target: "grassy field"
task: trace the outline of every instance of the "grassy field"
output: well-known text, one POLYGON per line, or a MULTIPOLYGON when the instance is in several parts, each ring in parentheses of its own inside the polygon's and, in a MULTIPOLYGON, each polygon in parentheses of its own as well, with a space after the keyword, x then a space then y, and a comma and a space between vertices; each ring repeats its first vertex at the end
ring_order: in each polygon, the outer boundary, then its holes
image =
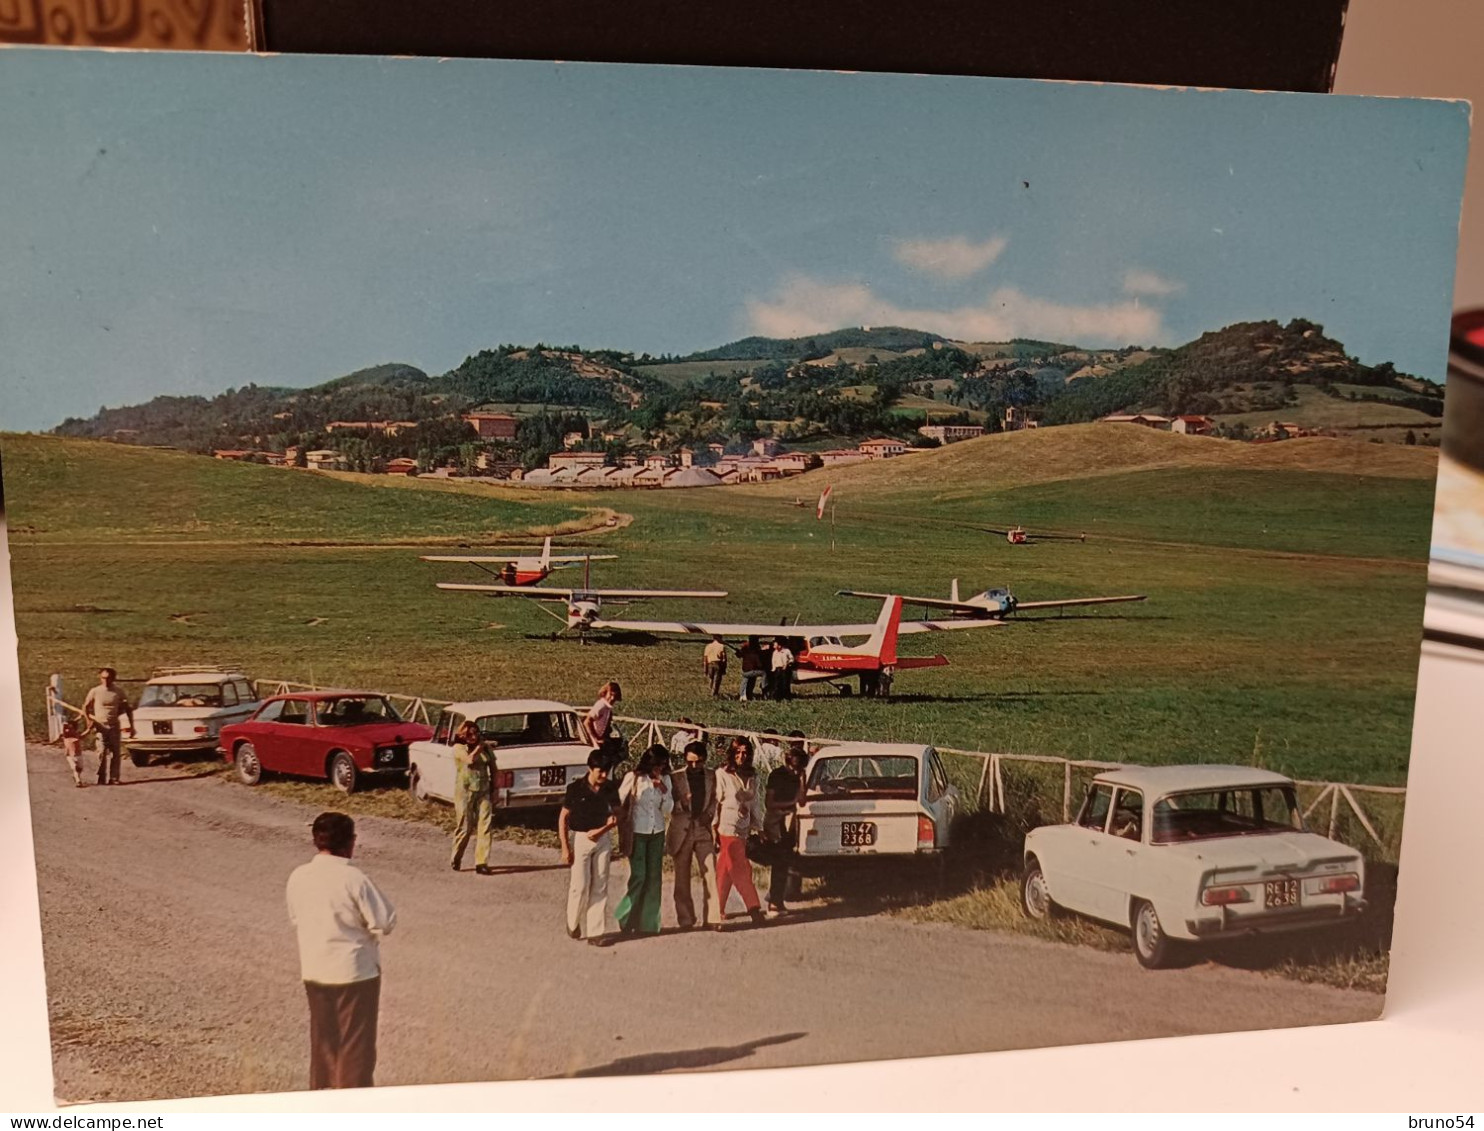
MULTIPOLYGON (((446 699, 535 695, 586 704, 608 677, 627 689, 621 713, 841 737, 930 741, 946 747, 1130 762, 1222 761, 1264 765, 1302 778, 1402 785, 1407 767, 1436 452, 1333 439, 1245 446, 1107 425, 993 436, 870 466, 853 465, 764 486, 695 491, 549 495, 469 483, 305 474, 106 444, 17 435, 2 439, 27 730, 40 731, 43 681, 58 671, 77 700, 101 662, 136 680, 162 664, 233 661, 255 676, 369 687, 446 699), (565 539, 620 554, 594 570, 596 584, 729 589, 704 611, 720 620, 870 620, 874 606, 835 594, 844 587, 942 596, 955 576, 964 591, 1007 584, 1023 599, 1144 592, 1147 603, 1023 618, 985 631, 903 639, 903 654, 946 653, 950 667, 903 674, 890 702, 840 696, 816 684, 784 704, 706 698, 698 643, 627 638, 588 646, 549 636, 559 626, 534 602, 438 592, 435 580, 480 580, 473 568, 420 562, 418 542, 526 541, 540 530, 592 526, 601 506, 623 510, 623 521, 565 539), (1088 540, 1012 546, 987 529, 1013 523, 1037 532, 1086 532, 1088 540), (835 484, 835 523, 791 503, 835 484)), ((979 927, 1026 929, 1013 907, 1013 851, 1024 828, 1060 817, 1059 770, 1007 770, 1008 813, 972 815, 948 890, 880 896, 885 910, 979 927)), ((1288 950, 1267 964, 1297 977, 1375 988, 1384 980, 1387 916, 1323 952, 1288 950)), ((353 810, 444 821, 442 811, 420 812, 396 789, 351 798, 353 810)), ((1117 934, 1073 920, 1048 929, 1094 946, 1125 945, 1117 934)), ((342 803, 323 785, 281 782, 270 787, 303 800, 342 803)), ((698 602, 651 603, 628 610, 642 617, 694 616, 698 602)), ((978 762, 954 757, 949 770, 974 807, 978 762)), ((1375 816, 1392 860, 1402 809, 1375 816)), ((501 834, 547 844, 550 830, 520 825, 501 834)), ((822 885, 825 898, 862 898, 862 892, 822 885)))
POLYGON ((1362 401, 1353 401, 1330 396, 1313 386, 1294 386, 1297 403, 1280 409, 1271 409, 1252 412, 1218 414, 1213 418, 1229 426, 1242 423, 1253 429, 1261 428, 1276 420, 1295 423, 1306 427, 1338 430, 1353 429, 1361 426, 1386 424, 1414 428, 1438 428, 1441 419, 1405 406, 1362 401))
MULTIPOLYGON (((1326 460, 1290 441, 1292 469, 1263 470, 1244 463, 1259 448, 1217 443, 1236 465, 1217 463, 1210 444, 1108 428, 989 438, 868 468, 857 465, 761 488, 560 496, 560 504, 456 482, 425 492, 416 480, 379 485, 95 444, 19 437, 5 441, 16 599, 29 725, 39 725, 39 686, 56 670, 76 689, 105 660, 135 678, 160 664, 229 659, 262 676, 368 685, 442 698, 537 694, 586 703, 605 678, 627 686, 626 712, 852 737, 922 740, 963 748, 1131 761, 1252 760, 1305 777, 1397 784, 1405 777, 1431 496, 1425 452, 1407 449, 1409 477, 1346 474, 1358 449, 1383 457, 1400 450, 1320 440, 1326 460), (479 580, 473 569, 419 562, 416 547, 376 546, 377 539, 514 537, 602 505, 622 508, 634 521, 585 541, 621 555, 595 575, 597 584, 724 588, 732 595, 705 608, 716 619, 869 620, 873 606, 834 594, 842 586, 940 596, 956 576, 964 589, 1008 584, 1024 599, 1135 592, 1150 595, 1146 604, 1023 619, 985 631, 903 640, 904 655, 942 649, 951 666, 902 676, 894 702, 842 698, 816 684, 790 703, 762 705, 704 699, 697 643, 625 640, 586 647, 546 637, 559 626, 536 603, 436 591, 435 580, 479 580), (1037 530, 1087 531, 1089 540, 1012 546, 984 529, 1013 521, 1037 530), (838 478, 835 527, 789 503, 838 478), (1093 478, 1067 478, 1077 443, 1097 448, 1093 478), (192 497, 172 521, 139 499, 192 497)), ((693 616, 696 604, 654 602, 628 611, 642 617, 693 616)))

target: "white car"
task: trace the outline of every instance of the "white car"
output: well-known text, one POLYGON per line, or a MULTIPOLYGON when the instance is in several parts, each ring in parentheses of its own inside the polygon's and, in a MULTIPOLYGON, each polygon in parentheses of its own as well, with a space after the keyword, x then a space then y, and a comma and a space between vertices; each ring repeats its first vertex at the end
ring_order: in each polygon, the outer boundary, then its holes
POLYGON ((1135 953, 1141 964, 1152 969, 1169 964, 1184 944, 1254 933, 1289 930, 1345 921, 1364 910, 1364 859, 1358 850, 1305 830, 1293 781, 1282 775, 1248 766, 1197 765, 1125 768, 1099 774, 1090 785, 1075 823, 1034 828, 1025 838, 1022 904, 1030 918, 1046 919, 1058 906, 1132 930, 1135 953))
POLYGON ((412 743, 409 752, 409 788, 417 799, 453 801, 457 777, 452 748, 458 730, 466 721, 473 720, 484 737, 496 744, 495 806, 509 808, 561 805, 568 783, 585 774, 591 746, 581 738, 576 710, 563 703, 540 700, 495 700, 453 703, 442 710, 431 739, 412 743))
POLYGON ((941 853, 949 845, 952 821, 958 807, 958 795, 947 776, 936 750, 928 745, 851 742, 825 746, 813 755, 806 769, 806 797, 797 812, 798 853, 807 859, 878 855, 913 856, 941 853))
POLYGON ((146 766, 153 755, 217 750, 220 727, 246 719, 258 706, 259 700, 252 685, 239 670, 207 666, 156 669, 144 687, 133 713, 134 736, 124 740, 134 765, 146 766))

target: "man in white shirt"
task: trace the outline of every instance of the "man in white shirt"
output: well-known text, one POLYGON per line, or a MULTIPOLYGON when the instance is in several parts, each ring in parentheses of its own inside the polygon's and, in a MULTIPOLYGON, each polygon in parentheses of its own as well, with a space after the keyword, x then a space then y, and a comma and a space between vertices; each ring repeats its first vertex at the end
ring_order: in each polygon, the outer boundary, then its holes
POLYGON ((780 638, 774 643, 771 658, 770 684, 769 692, 772 699, 781 700, 791 697, 791 679, 794 657, 784 640, 780 638))
POLYGON ((350 862, 356 839, 353 819, 341 813, 324 812, 313 821, 312 833, 317 855, 290 875, 286 893, 290 920, 296 929, 310 1016, 310 1088, 371 1087, 375 1065, 380 983, 379 940, 396 926, 395 909, 373 882, 350 862))

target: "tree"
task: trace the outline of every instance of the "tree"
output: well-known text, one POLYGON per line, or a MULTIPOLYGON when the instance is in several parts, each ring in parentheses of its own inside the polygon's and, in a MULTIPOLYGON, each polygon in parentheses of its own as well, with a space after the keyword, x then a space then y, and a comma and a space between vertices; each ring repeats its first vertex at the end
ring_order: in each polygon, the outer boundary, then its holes
POLYGON ((1404 441, 1405 445, 1414 446, 1417 444, 1417 438, 1415 433, 1412 429, 1408 429, 1405 434, 1404 441))

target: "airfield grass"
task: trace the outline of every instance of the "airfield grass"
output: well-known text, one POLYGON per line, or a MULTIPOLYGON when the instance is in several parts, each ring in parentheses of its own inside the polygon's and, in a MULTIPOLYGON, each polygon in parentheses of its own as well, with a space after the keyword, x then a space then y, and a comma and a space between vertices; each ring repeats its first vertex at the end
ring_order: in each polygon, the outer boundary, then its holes
MULTIPOLYGON (((540 696, 586 705, 609 677, 626 689, 619 713, 833 737, 930 742, 959 749, 1137 763, 1224 762, 1261 765, 1305 779, 1400 785, 1406 780, 1432 492, 1430 453, 1339 441, 1295 441, 1258 448, 1108 427, 992 437, 871 467, 818 472, 777 486, 699 491, 563 493, 553 498, 468 484, 380 484, 55 438, 5 437, 3 447, 27 731, 42 731, 42 684, 58 671, 76 703, 103 662, 138 680, 159 664, 238 663, 251 675, 445 698, 540 696), (605 531, 595 584, 729 589, 726 600, 638 604, 614 616, 870 622, 879 606, 835 594, 842 587, 942 596, 955 576, 965 593, 1007 584, 1024 600, 1102 594, 1147 593, 1147 602, 1019 617, 997 628, 901 638, 902 655, 947 654, 949 667, 900 673, 892 700, 861 699, 809 684, 783 704, 708 698, 698 642, 626 636, 590 645, 549 636, 562 627, 535 602, 436 591, 435 580, 480 580, 472 568, 418 561, 417 548, 376 543, 517 538, 608 506, 633 521, 605 531), (1087 532, 1087 540, 1012 545, 986 530, 1015 523, 1033 532, 1087 532), (836 482, 834 523, 791 503, 836 482)), ((909 900, 904 913, 1022 929, 1004 910, 1010 853, 1027 826, 1061 818, 1060 770, 1005 762, 1007 814, 982 814, 977 760, 949 757, 949 769, 993 847, 965 854, 970 872, 957 889, 909 900)), ((1294 975, 1360 986, 1375 981, 1380 944, 1360 943, 1320 958, 1278 955, 1294 975)), ((376 789, 345 803, 428 820, 402 791, 376 789)), ((279 781, 265 787, 315 804, 342 803, 326 785, 279 781)), ((1371 816, 1394 860, 1401 805, 1371 816)), ((500 835, 548 844, 550 830, 512 825, 500 835)), ((1342 813, 1340 831, 1359 845, 1365 836, 1342 813)))

